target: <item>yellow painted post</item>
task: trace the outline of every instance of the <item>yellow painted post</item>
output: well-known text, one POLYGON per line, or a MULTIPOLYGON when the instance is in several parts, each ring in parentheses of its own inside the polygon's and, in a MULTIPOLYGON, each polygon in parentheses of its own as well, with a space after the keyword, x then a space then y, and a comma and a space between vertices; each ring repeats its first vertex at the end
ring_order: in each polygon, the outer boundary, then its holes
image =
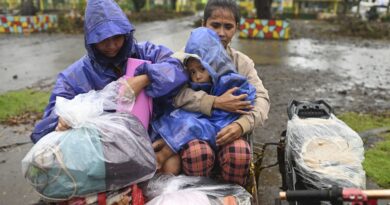
POLYGON ((150 11, 150 0, 146 0, 146 11, 150 11))
POLYGON ((39 1, 40 5, 39 4, 40 8, 40 12, 43 13, 44 9, 44 4, 43 0, 41 0, 39 1))
POLYGON ((332 13, 337 14, 338 6, 339 1, 337 0, 335 0, 334 3, 334 12, 332 13))
POLYGON ((176 12, 180 12, 181 8, 180 10, 182 2, 181 0, 177 0, 176 5, 176 12))
POLYGON ((191 8, 195 15, 196 11, 196 3, 197 5, 196 0, 190 0, 191 2, 191 4, 192 8, 191 8))
POLYGON ((299 8, 300 4, 299 1, 295 0, 294 0, 293 4, 294 8, 294 15, 297 16, 299 15, 299 8))

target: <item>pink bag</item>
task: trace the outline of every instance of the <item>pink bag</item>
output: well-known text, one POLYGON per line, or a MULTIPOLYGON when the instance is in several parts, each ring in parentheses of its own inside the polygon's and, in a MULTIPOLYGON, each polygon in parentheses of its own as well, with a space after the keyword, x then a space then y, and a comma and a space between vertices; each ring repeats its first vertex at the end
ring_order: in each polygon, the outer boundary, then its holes
MULTIPOLYGON (((129 112, 133 114, 139 119, 147 131, 148 129, 149 122, 152 114, 153 103, 152 98, 146 95, 144 90, 142 90, 137 97, 135 102, 132 108, 124 108, 123 105, 119 105, 119 111, 125 112, 129 112)), ((132 58, 128 58, 126 74, 124 75, 127 77, 133 77, 136 69, 138 66, 144 63, 152 63, 149 61, 132 58)))

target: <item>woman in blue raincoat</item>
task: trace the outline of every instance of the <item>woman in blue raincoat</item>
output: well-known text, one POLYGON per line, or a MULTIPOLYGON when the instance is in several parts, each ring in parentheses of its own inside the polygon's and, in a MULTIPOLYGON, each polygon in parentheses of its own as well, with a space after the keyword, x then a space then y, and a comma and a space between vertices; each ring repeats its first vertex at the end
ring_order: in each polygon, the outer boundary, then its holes
MULTIPOLYGON (((213 30, 203 27, 193 30, 189 38, 185 47, 185 53, 175 53, 174 56, 182 60, 188 71, 192 82, 189 83, 189 87, 196 91, 202 90, 214 96, 220 96, 233 87, 239 88, 233 94, 237 96, 243 94, 247 97, 243 100, 253 103, 255 98, 256 90, 247 80, 247 78, 237 73, 237 70, 220 41, 219 36, 213 30), (200 70, 198 76, 192 76, 192 72, 198 72, 195 70, 200 70), (195 61, 200 63, 195 64, 195 61)), ((216 142, 216 136, 219 131, 231 123, 239 118, 242 114, 224 111, 219 109, 213 110, 210 117, 200 112, 192 112, 181 109, 177 109, 171 112, 167 112, 157 120, 152 123, 153 128, 159 133, 169 147, 176 153, 180 153, 181 149, 189 142, 196 139, 204 141, 210 144, 214 150, 218 150, 216 142)), ((179 170, 174 168, 175 164, 180 164, 180 162, 172 162, 172 160, 178 160, 177 155, 167 160, 166 164, 160 160, 167 157, 162 157, 157 152, 157 160, 160 166, 162 166, 162 171, 167 172, 174 170, 173 174, 177 174, 179 170)), ((164 155, 164 150, 160 153, 164 155)))
POLYGON ((91 90, 100 90, 108 84, 124 75, 128 58, 136 58, 151 61, 153 64, 144 64, 137 68, 134 78, 128 81, 130 85, 136 93, 145 87, 146 94, 154 98, 154 117, 159 116, 161 110, 169 109, 170 105, 171 97, 175 95, 180 87, 187 81, 187 77, 179 61, 169 56, 173 53, 167 48, 162 46, 157 46, 149 42, 143 43, 136 43, 133 34, 135 30, 134 28, 118 5, 112 0, 99 1, 97 0, 90 0, 87 4, 84 23, 86 55, 81 58, 59 74, 54 87, 48 104, 45 110, 43 118, 35 127, 31 136, 32 141, 35 143, 45 135, 55 130, 64 130, 69 128, 53 111, 56 101, 56 97, 59 96, 70 99, 81 93, 86 93, 91 90))

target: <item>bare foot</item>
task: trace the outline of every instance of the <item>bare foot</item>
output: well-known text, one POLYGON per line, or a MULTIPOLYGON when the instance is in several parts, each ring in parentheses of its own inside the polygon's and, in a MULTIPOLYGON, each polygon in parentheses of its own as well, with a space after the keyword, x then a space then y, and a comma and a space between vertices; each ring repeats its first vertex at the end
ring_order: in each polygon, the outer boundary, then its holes
POLYGON ((162 171, 163 172, 167 174, 171 174, 176 175, 180 174, 181 168, 181 160, 179 155, 177 154, 176 154, 172 156, 164 163, 162 171))
POLYGON ((164 140, 163 139, 160 139, 156 140, 156 141, 152 143, 152 146, 155 152, 159 152, 165 145, 166 147, 166 144, 164 140))

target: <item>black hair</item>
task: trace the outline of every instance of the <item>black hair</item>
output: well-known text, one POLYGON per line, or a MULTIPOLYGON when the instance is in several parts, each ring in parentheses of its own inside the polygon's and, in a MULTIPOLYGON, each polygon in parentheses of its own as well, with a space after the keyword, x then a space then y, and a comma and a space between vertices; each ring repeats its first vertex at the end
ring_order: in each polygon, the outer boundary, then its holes
POLYGON ((226 9, 231 11, 234 16, 236 23, 238 24, 240 20, 240 15, 239 8, 235 0, 209 0, 204 10, 203 20, 204 24, 208 21, 207 20, 212 14, 216 9, 226 9))

